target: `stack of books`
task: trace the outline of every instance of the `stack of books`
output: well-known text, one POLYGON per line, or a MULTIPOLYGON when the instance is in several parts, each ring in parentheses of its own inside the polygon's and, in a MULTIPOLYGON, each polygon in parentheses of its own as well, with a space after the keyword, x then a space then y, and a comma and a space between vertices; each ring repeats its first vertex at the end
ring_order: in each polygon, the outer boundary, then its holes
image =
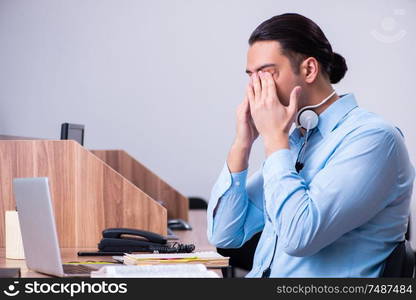
POLYGON ((149 254, 124 254, 123 259, 124 264, 129 265, 149 265, 172 264, 202 264, 207 267, 214 268, 227 267, 229 264, 229 257, 225 257, 221 255, 216 252, 209 252, 180 253, 171 253, 149 254))

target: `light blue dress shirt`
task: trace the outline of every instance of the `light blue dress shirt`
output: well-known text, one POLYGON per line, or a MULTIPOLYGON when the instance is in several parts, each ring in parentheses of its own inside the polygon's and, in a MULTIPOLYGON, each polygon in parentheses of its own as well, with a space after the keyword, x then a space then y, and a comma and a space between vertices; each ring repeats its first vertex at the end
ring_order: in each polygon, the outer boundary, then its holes
POLYGON ((298 174, 295 169, 295 163, 304 138, 296 128, 289 137, 290 149, 277 150, 267 158, 260 169, 246 180, 247 170, 237 173, 230 173, 226 163, 212 190, 208 208, 208 239, 214 245, 221 248, 239 248, 256 233, 263 230, 255 254, 253 268, 246 277, 261 277, 264 270, 271 266, 271 277, 379 277, 383 270, 384 262, 399 241, 404 240, 409 214, 409 207, 415 173, 402 137, 398 130, 376 115, 359 108, 353 95, 348 94, 341 97, 320 114, 318 126, 311 134, 304 153, 304 167, 298 174))

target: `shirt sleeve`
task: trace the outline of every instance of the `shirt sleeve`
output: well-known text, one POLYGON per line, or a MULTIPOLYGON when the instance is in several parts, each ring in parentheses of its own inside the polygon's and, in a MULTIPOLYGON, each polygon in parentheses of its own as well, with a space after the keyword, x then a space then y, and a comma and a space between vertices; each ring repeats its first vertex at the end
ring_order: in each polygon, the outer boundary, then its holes
POLYGON ((225 248, 237 248, 241 246, 256 233, 260 231, 264 226, 263 207, 263 180, 261 171, 256 172, 247 180, 247 169, 241 172, 235 173, 230 172, 226 162, 219 177, 213 187, 208 205, 207 216, 207 233, 210 243, 218 247, 225 248))
POLYGON ((318 172, 308 186, 292 165, 293 160, 288 149, 279 150, 270 155, 265 162, 263 168, 265 203, 265 210, 271 216, 272 222, 284 251, 288 254, 294 256, 308 256, 314 254, 337 239, 344 234, 367 222, 397 197, 395 193, 399 177, 403 175, 408 178, 413 176, 413 170, 407 169, 404 174, 398 174, 398 167, 410 163, 406 157, 407 153, 397 154, 397 144, 402 143, 391 131, 384 129, 369 129, 347 136, 327 162, 324 168, 318 172))

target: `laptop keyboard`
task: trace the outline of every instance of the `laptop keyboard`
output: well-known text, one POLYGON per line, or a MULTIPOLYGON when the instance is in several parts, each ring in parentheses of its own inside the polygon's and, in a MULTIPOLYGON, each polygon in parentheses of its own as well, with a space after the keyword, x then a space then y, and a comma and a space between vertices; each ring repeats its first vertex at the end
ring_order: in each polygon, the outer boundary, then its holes
POLYGON ((65 274, 87 274, 92 273, 90 272, 94 270, 92 268, 82 265, 70 265, 64 264, 63 266, 63 270, 65 274))

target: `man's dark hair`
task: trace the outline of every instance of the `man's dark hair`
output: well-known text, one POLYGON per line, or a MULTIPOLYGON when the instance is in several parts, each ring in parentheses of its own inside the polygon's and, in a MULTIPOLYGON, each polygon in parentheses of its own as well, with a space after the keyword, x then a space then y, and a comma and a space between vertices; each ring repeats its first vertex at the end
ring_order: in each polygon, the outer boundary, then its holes
POLYGON ((250 46, 259 41, 268 41, 273 40, 279 42, 283 52, 290 60, 292 68, 297 75, 300 64, 306 57, 314 57, 320 63, 323 73, 327 74, 331 83, 338 83, 344 76, 347 70, 347 66, 344 58, 340 55, 334 52, 328 40, 318 25, 311 20, 299 14, 291 13, 284 14, 275 16, 263 22, 254 30, 249 39, 250 46))

